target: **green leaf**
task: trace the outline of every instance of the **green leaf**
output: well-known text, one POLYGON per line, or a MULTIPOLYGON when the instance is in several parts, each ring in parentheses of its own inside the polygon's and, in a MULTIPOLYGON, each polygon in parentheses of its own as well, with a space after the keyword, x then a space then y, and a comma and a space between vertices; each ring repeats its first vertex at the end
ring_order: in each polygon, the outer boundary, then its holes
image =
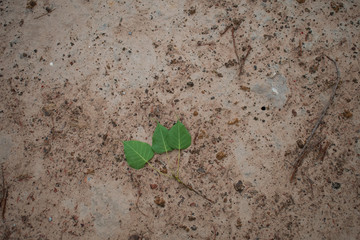
POLYGON ((168 139, 167 139, 169 146, 175 149, 184 149, 188 148, 191 144, 191 136, 190 134, 184 125, 179 121, 177 121, 177 122, 169 131, 168 139))
POLYGON ((152 148, 156 153, 160 154, 162 153, 171 151, 172 149, 168 144, 167 140, 169 132, 167 128, 158 123, 154 132, 152 139, 152 148))
POLYGON ((137 141, 131 140, 133 141, 125 141, 123 142, 124 146, 124 150, 127 163, 128 162, 129 166, 136 169, 140 169, 144 167, 147 162, 154 156, 154 153, 150 145, 144 142, 137 141))

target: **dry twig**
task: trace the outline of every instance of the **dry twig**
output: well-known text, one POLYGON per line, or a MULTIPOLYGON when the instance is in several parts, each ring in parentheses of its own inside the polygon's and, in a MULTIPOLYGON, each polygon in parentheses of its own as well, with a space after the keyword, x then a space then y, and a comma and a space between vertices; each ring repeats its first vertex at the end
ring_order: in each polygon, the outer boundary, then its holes
POLYGON ((233 45, 236 57, 237 57, 238 64, 240 64, 240 59, 237 51, 235 39, 234 32, 235 32, 235 28, 233 26, 232 31, 232 35, 233 45))
POLYGON ((193 141, 194 145, 196 145, 196 141, 198 137, 200 129, 200 127, 199 127, 197 132, 195 134, 193 141))
POLYGON ((132 173, 131 173, 130 177, 133 182, 135 182, 135 184, 138 189, 138 194, 137 199, 135 205, 137 209, 138 209, 140 213, 147 217, 149 216, 147 215, 140 209, 139 204, 139 200, 142 194, 141 192, 140 181, 139 183, 138 179, 134 178, 132 173))
POLYGON ((34 18, 34 19, 38 19, 43 17, 51 13, 55 10, 55 9, 56 8, 52 9, 48 7, 46 9, 47 12, 39 16, 34 18))
POLYGON ((206 46, 206 45, 210 46, 215 45, 215 42, 211 41, 213 42, 206 42, 198 41, 197 44, 197 46, 206 46))
POLYGON ((1 202, 2 212, 2 216, 1 214, 3 221, 5 221, 5 217, 6 205, 8 194, 8 189, 6 185, 5 184, 5 180, 3 166, 1 167, 2 175, 2 197, 1 202))
POLYGON ((220 37, 221 36, 223 35, 234 25, 230 24, 224 29, 224 31, 220 33, 220 37))
POLYGON ((334 99, 340 80, 340 72, 337 65, 336 61, 329 57, 330 56, 324 55, 334 64, 336 71, 337 76, 336 78, 336 82, 329 100, 322 111, 320 116, 315 125, 311 133, 307 139, 305 144, 302 150, 298 156, 295 161, 294 168, 289 182, 293 182, 299 167, 300 167, 307 152, 308 148, 309 145, 315 133, 323 119, 326 114, 327 111, 334 99))
POLYGON ((214 201, 208 198, 208 197, 201 193, 196 190, 190 186, 191 185, 186 184, 179 179, 179 178, 174 175, 173 174, 173 178, 179 183, 188 189, 192 191, 203 198, 212 203, 214 203, 214 201))
POLYGON ((216 238, 216 235, 217 231, 215 226, 213 225, 214 232, 214 236, 213 240, 217 239, 216 238))
POLYGON ((242 73, 243 75, 243 71, 245 63, 245 62, 250 53, 250 52, 252 49, 252 48, 249 44, 248 49, 248 50, 246 54, 241 60, 242 61, 238 63, 240 64, 239 71, 239 77, 242 73))
POLYGON ((231 26, 232 39, 234 50, 236 56, 237 62, 239 66, 239 71, 238 75, 244 74, 243 73, 245 62, 250 53, 251 49, 252 50, 251 46, 248 46, 248 50, 245 56, 240 59, 237 49, 236 44, 235 36, 234 34, 237 29, 237 28, 240 23, 239 24, 234 26, 234 25, 230 24, 232 25, 227 26, 225 30, 221 33, 220 34, 221 36, 228 31, 228 30, 231 26))
POLYGON ((321 163, 323 161, 326 154, 326 152, 330 144, 331 143, 327 142, 326 143, 324 147, 320 146, 319 153, 316 159, 316 160, 320 160, 321 163))

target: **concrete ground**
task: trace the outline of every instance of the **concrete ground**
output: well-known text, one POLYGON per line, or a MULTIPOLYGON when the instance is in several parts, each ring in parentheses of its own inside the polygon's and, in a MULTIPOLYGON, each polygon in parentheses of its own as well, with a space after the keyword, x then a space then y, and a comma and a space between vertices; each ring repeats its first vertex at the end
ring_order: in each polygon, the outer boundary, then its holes
MULTIPOLYGON (((1 36, 0 47, 0 158, 1 170, 0 187, 1 213, 0 236, 5 239, 210 239, 360 239, 360 97, 359 76, 360 2, 355 0, 340 1, 310 0, 285 1, 255 0, 171 0, 167 1, 151 0, 101 0, 38 0, 16 1, 0 1, 1 36), (139 170, 131 169, 126 162, 122 141, 136 139, 150 144, 157 121, 170 128, 179 118, 192 135, 192 146, 181 152, 180 177, 202 195, 196 194, 172 179, 161 176, 149 166, 139 170), (338 79, 339 84, 333 101, 310 141, 306 141, 330 98, 338 79), (295 164, 305 144, 306 155, 295 164)), ((154 166, 170 170, 176 168, 177 151, 168 155, 157 155, 150 161, 154 166)))

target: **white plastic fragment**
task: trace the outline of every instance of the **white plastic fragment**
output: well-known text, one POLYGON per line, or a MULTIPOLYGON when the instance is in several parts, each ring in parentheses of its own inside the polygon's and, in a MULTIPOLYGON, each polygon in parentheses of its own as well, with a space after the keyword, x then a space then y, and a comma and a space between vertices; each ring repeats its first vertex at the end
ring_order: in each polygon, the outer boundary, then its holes
POLYGON ((276 88, 273 87, 272 90, 274 93, 278 95, 279 93, 276 88))

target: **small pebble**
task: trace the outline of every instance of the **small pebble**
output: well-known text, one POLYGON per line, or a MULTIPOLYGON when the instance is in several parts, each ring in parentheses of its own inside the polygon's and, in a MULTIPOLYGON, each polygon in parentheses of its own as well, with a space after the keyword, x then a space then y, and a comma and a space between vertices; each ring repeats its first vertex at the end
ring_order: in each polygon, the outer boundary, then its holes
POLYGON ((49 220, 50 223, 52 221, 52 217, 49 217, 48 221, 49 220))
POLYGON ((140 240, 141 238, 139 235, 135 234, 131 235, 128 239, 129 240, 140 240))
POLYGON ((194 224, 192 227, 191 225, 191 229, 194 231, 198 229, 197 228, 194 224))
POLYGON ((161 207, 165 207, 165 200, 162 198, 158 196, 156 196, 154 200, 154 203, 161 207))
POLYGON ((339 189, 341 186, 341 184, 337 182, 333 182, 332 184, 332 188, 335 189, 339 189))
POLYGON ((302 140, 300 139, 296 141, 297 144, 299 148, 303 149, 304 148, 304 144, 302 140))
POLYGON ((194 83, 192 82, 187 82, 187 86, 192 87, 194 86, 194 83))
POLYGON ((235 184, 234 185, 235 190, 239 192, 240 194, 245 188, 245 187, 242 181, 240 180, 235 184))

